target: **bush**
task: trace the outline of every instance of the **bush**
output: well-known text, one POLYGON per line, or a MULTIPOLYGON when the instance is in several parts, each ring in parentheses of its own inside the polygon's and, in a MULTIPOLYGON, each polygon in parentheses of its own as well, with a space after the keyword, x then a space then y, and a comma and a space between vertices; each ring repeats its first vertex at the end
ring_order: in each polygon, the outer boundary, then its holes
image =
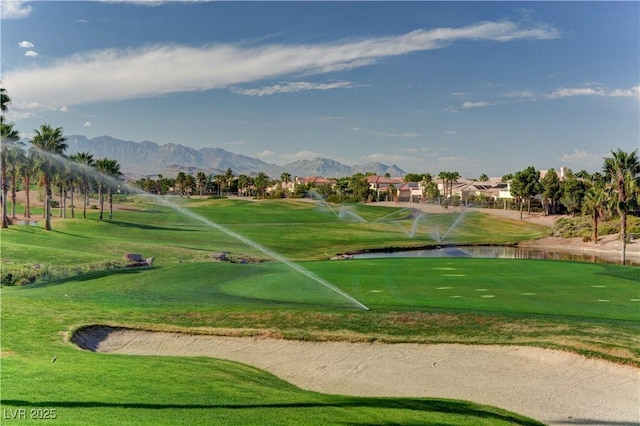
POLYGON ((3 265, 0 275, 0 286, 18 286, 41 282, 54 281, 92 272, 110 270, 123 268, 127 263, 123 260, 107 261, 82 265, 59 267, 50 267, 46 265, 39 264, 27 265, 3 265))
MULTIPOLYGON (((579 237, 592 239, 593 233, 593 223, 591 218, 586 216, 580 216, 568 218, 560 218, 555 221, 553 228, 553 236, 567 238, 579 237)), ((602 236, 616 234, 620 232, 618 217, 613 217, 598 222, 598 236, 602 236)), ((629 235, 640 234, 640 217, 628 216, 627 231, 629 235)))

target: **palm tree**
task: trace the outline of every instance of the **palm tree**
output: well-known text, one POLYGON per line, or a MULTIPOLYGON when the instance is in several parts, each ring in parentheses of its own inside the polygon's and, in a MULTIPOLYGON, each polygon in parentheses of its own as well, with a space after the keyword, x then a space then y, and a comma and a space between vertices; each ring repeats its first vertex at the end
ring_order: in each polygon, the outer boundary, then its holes
POLYGON ((99 185, 100 195, 99 195, 101 207, 100 214, 101 221, 103 217, 103 207, 104 201, 102 191, 102 187, 105 186, 107 190, 107 194, 109 206, 109 220, 112 220, 113 210, 113 195, 112 193, 114 186, 111 181, 110 183, 111 178, 117 178, 121 175, 120 166, 116 160, 105 158, 96 161, 96 167, 101 173, 105 175, 105 179, 101 179, 99 185))
POLYGON ((636 192, 637 179, 640 174, 640 161, 637 154, 637 150, 627 153, 618 148, 617 152, 611 151, 612 157, 605 157, 603 167, 603 172, 609 179, 609 186, 612 196, 612 204, 620 216, 620 237, 622 241, 621 264, 624 265, 626 261, 627 227, 627 216, 638 204, 638 196, 636 192))
POLYGON ((606 212, 607 196, 607 192, 605 187, 602 183, 594 182, 587 192, 583 201, 583 213, 589 215, 593 221, 593 239, 595 245, 598 241, 598 223, 601 218, 603 218, 606 212))
POLYGON ((24 151, 16 146, 14 146, 9 153, 8 162, 10 165, 10 169, 7 176, 10 176, 11 186, 11 196, 12 204, 11 219, 14 220, 16 219, 16 203, 18 183, 18 176, 21 165, 26 157, 24 151))
MULTIPOLYGON (((0 173, 2 197, 2 228, 8 228, 7 201, 8 182, 7 169, 7 162, 11 151, 19 140, 19 136, 18 131, 13 128, 13 123, 6 123, 4 117, 5 116, 0 116, 0 135, 1 139, 0 156, 0 173)), ((3 100, 3 109, 5 104, 3 100)))
POLYGON ((203 192, 206 186, 207 182, 207 177, 205 173, 201 171, 198 171, 196 175, 196 185, 199 190, 201 199, 203 196, 203 192))
POLYGON ((262 194, 264 199, 264 192, 266 189, 269 183, 269 177, 263 172, 259 172, 257 176, 256 176, 254 180, 254 184, 258 193, 258 199, 260 195, 261 194, 262 194))
POLYGON ((31 179, 36 173, 36 161, 35 154, 33 150, 29 150, 27 154, 23 159, 20 165, 19 173, 23 181, 23 185, 25 192, 25 197, 26 197, 24 209, 24 217, 28 219, 31 217, 30 210, 30 191, 31 179))
POLYGON ((71 159, 76 162, 80 166, 78 168, 80 176, 81 187, 81 191, 83 194, 83 219, 86 219, 86 212, 88 203, 89 193, 90 171, 90 167, 94 167, 95 163, 93 155, 88 152, 80 152, 71 156, 71 159))
POLYGON ((458 180, 461 176, 458 171, 454 171, 452 172, 448 172, 449 184, 450 187, 449 192, 449 196, 453 198, 453 184, 458 182, 458 180))
POLYGON ((231 168, 228 168, 225 173, 224 176, 224 182, 228 193, 230 190, 231 185, 235 176, 231 168))
POLYGON ((285 194, 287 194, 289 193, 288 188, 288 184, 291 180, 291 174, 287 172, 283 172, 280 177, 285 189, 285 194))
POLYGON ((246 175, 242 174, 238 176, 238 182, 239 192, 244 196, 246 196, 246 189, 250 182, 250 178, 246 175))
POLYGON ((8 111, 8 106, 11 102, 11 100, 7 93, 5 88, 4 87, 0 87, 0 110, 3 114, 4 113, 8 111))
POLYGON ((50 218, 51 216, 51 177, 55 170, 54 163, 50 157, 52 155, 62 156, 67 147, 66 138, 62 136, 62 127, 53 128, 48 124, 44 124, 38 129, 34 130, 35 135, 30 143, 36 148, 41 161, 41 169, 45 191, 45 229, 50 232, 51 228, 50 218))

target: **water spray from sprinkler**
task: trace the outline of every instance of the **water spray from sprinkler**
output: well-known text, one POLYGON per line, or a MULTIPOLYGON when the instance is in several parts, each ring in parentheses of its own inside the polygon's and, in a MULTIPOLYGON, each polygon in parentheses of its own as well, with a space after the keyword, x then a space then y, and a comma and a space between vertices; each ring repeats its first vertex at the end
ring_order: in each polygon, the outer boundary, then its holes
MULTIPOLYGON (((130 192, 150 197, 165 206, 173 209, 181 213, 216 229, 250 246, 268 256, 282 263, 312 280, 345 298, 361 309, 369 311, 370 309, 350 295, 312 272, 293 262, 278 253, 263 246, 243 236, 232 231, 221 225, 207 219, 189 210, 179 206, 158 195, 149 193, 115 178, 104 174, 90 167, 83 167, 84 172, 97 176, 115 186, 119 185, 127 188, 130 192)), ((70 162, 64 157, 49 153, 45 154, 59 162, 70 162)))

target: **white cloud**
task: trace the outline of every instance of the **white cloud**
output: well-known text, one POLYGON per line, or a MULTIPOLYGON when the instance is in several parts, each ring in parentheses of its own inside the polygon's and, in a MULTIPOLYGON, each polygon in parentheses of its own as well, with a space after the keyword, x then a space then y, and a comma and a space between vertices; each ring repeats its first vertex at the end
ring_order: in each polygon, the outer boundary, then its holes
POLYGON ((29 49, 34 47, 34 44, 28 41, 22 41, 17 45, 22 48, 29 48, 29 49))
MULTIPOLYGON (((159 45, 120 50, 112 49, 80 53, 40 67, 9 71, 3 76, 3 80, 11 89, 13 97, 26 103, 37 102, 44 107, 49 108, 93 102, 121 100, 155 96, 175 92, 199 91, 232 87, 243 84, 290 75, 317 74, 340 70, 347 70, 373 64, 382 58, 441 48, 457 41, 495 41, 504 42, 521 39, 550 39, 560 37, 560 30, 545 26, 524 27, 512 21, 480 23, 458 28, 439 28, 431 30, 417 30, 403 35, 355 40, 345 40, 324 44, 276 44, 251 47, 244 45, 220 44, 197 47, 174 45, 159 45)), ((14 104, 14 108, 25 107, 14 104)))
POLYGON ((344 88, 350 88, 357 87, 357 84, 347 81, 334 81, 336 82, 324 83, 294 82, 285 82, 271 86, 252 89, 243 89, 234 87, 230 89, 233 93, 242 95, 255 96, 260 96, 271 95, 281 93, 291 93, 312 90, 328 90, 344 88))
POLYGON ((225 145, 242 145, 246 143, 243 141, 228 141, 230 142, 226 142, 225 145))
POLYGON ((547 95, 548 98, 553 99, 578 96, 590 96, 613 97, 625 97, 638 96, 640 93, 640 86, 636 86, 626 89, 607 89, 602 85, 595 83, 587 83, 581 87, 565 88, 559 88, 547 95))
POLYGON ((461 105, 463 109, 476 108, 480 108, 487 107, 495 105, 495 103, 485 101, 481 101, 475 102, 466 101, 461 105))
POLYGON ((295 153, 282 155, 282 158, 286 161, 291 162, 301 160, 311 160, 315 159, 319 157, 327 157, 320 153, 309 151, 300 151, 295 153))
POLYGON ((38 56, 38 54, 37 52, 32 50, 28 50, 25 54, 25 56, 29 57, 33 57, 34 58, 38 56))
POLYGON ((0 19, 20 19, 28 17, 31 13, 33 9, 30 5, 26 5, 27 1, 19 0, 2 0, 0 3, 0 19))
POLYGON ((176 2, 193 3, 213 1, 211 0, 97 0, 104 3, 123 3, 144 6, 153 7, 158 6, 169 3, 176 2))
POLYGON ((400 133, 396 132, 374 131, 369 129, 365 129, 357 127, 352 127, 351 130, 359 132, 365 132, 372 135, 380 137, 406 138, 413 138, 418 137, 423 135, 419 133, 408 132, 400 133))
POLYGON ((421 136, 423 134, 417 133, 412 133, 408 132, 406 133, 384 132, 375 132, 373 133, 377 136, 383 137, 404 138, 413 138, 421 136))
POLYGON ((62 106, 59 110, 61 112, 68 112, 68 108, 66 106, 62 106))
POLYGON ((589 165, 594 164, 598 164, 602 162, 605 155, 603 154, 597 154, 591 153, 585 150, 581 150, 575 149, 573 153, 569 154, 564 154, 561 158, 561 162, 568 164, 577 163, 589 165))
POLYGON ((371 153, 371 154, 364 156, 363 159, 368 162, 394 163, 401 162, 414 162, 418 160, 414 157, 399 155, 395 154, 381 153, 371 153))
POLYGON ((459 134, 455 131, 452 131, 451 130, 443 132, 448 135, 455 135, 459 134))
POLYGON ((275 152, 274 152, 270 150, 265 150, 263 151, 255 154, 255 156, 256 158, 264 160, 264 159, 268 159, 274 156, 275 152))

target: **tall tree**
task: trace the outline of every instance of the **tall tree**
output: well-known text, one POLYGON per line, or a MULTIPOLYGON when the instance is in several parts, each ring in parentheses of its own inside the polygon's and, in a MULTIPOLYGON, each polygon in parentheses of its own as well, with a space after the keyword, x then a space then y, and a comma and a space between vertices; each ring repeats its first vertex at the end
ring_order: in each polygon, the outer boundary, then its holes
POLYGON ((16 146, 19 140, 19 132, 13 128, 13 123, 6 123, 3 114, 0 118, 0 135, 1 139, 0 154, 0 182, 2 194, 2 221, 1 228, 8 228, 9 221, 7 211, 7 195, 9 186, 7 170, 7 164, 11 152, 16 146))
POLYGON ((62 127, 53 128, 48 124, 43 124, 39 129, 34 129, 34 136, 30 143, 37 149, 37 153, 40 160, 42 177, 45 190, 45 203, 44 207, 45 213, 45 230, 51 231, 51 200, 52 194, 51 189, 52 179, 52 175, 55 171, 55 162, 52 156, 63 156, 64 152, 67 148, 66 139, 62 134, 62 127))
POLYGON ((20 165, 19 172, 20 177, 22 178, 25 194, 24 217, 28 219, 31 217, 30 204, 30 192, 31 178, 37 174, 36 167, 36 162, 35 155, 33 150, 29 150, 20 165))
POLYGON ((187 174, 182 171, 181 171, 177 173, 176 180, 176 189, 179 191, 180 197, 183 197, 185 193, 185 183, 187 174))
POLYGON ((203 197, 203 193, 205 189, 207 182, 207 177, 205 173, 201 171, 198 171, 196 175, 196 186, 199 191, 200 197, 201 198, 203 197))
POLYGON ((238 183, 239 193, 243 194, 242 195, 242 196, 246 196, 246 192, 247 188, 250 183, 250 179, 247 175, 241 174, 238 177, 238 183))
POLYGON ((621 263, 623 266, 626 262, 627 226, 627 217, 630 212, 638 206, 638 197, 636 189, 638 177, 640 174, 640 161, 637 154, 637 150, 630 153, 618 149, 616 152, 611 151, 612 157, 605 157, 603 167, 603 172, 609 179, 609 184, 611 191, 613 204, 620 217, 620 238, 622 242, 621 263))
POLYGON ((26 159, 25 153, 22 148, 18 147, 16 143, 13 148, 14 149, 10 149, 8 159, 9 167, 8 176, 10 177, 11 187, 11 198, 12 202, 11 219, 14 220, 16 219, 16 203, 18 184, 19 170, 20 172, 21 165, 26 159))
POLYGON ((6 88, 2 87, 0 87, 0 112, 4 113, 8 111, 8 106, 11 102, 11 100, 8 94, 7 93, 6 88))
POLYGON ((432 175, 428 173, 424 173, 422 182, 423 190, 423 196, 427 199, 436 199, 439 195, 439 190, 437 184, 433 179, 432 175))
POLYGON ((447 198, 448 182, 448 178, 449 172, 443 171, 442 171, 438 173, 438 178, 442 180, 443 196, 445 198, 447 198))
POLYGON ((289 193, 288 183, 291 182, 291 174, 287 172, 283 172, 280 177, 284 187, 285 196, 286 195, 290 194, 289 193))
MULTIPOLYGON (((96 161, 96 169, 104 175, 99 184, 100 186, 107 190, 107 194, 109 209, 109 220, 113 219, 113 191, 116 185, 114 181, 121 176, 120 166, 116 160, 107 158, 103 158, 96 161)), ((103 213, 103 204, 104 202, 103 197, 104 195, 101 190, 99 196, 101 205, 100 212, 100 218, 102 221, 103 213)))
POLYGON ((540 182, 542 191, 542 196, 546 201, 546 203, 549 207, 548 211, 545 207, 545 215, 549 213, 554 214, 556 213, 557 204, 562 194, 561 182, 557 174, 553 168, 551 168, 540 182))
POLYGON ((582 207, 583 212, 585 215, 589 215, 592 220, 593 231, 592 236, 595 245, 598 241, 598 224, 601 218, 603 218, 606 212, 607 198, 607 192, 605 187, 602 182, 592 182, 591 186, 587 191, 585 195, 582 207))
POLYGON ((574 216, 581 211, 584 197, 588 188, 585 180, 576 178, 572 171, 568 170, 565 175, 564 179, 561 183, 561 190, 562 194, 559 201, 567 210, 567 212, 574 216))
POLYGON ((524 201, 528 200, 528 214, 531 214, 531 199, 536 195, 540 193, 540 172, 536 170, 533 166, 530 166, 525 169, 516 173, 511 183, 511 193, 514 197, 518 197, 521 201, 520 210, 520 217, 522 220, 522 216, 524 201))
POLYGON ((264 199, 264 193, 269 183, 269 177, 263 172, 259 172, 257 176, 254 179, 254 185, 258 193, 258 198, 261 194, 262 195, 264 199))
POLYGON ((81 189, 81 193, 83 194, 83 219, 86 219, 86 213, 89 197, 91 169, 95 164, 94 156, 88 152, 80 152, 69 157, 79 165, 77 169, 79 174, 81 189))
POLYGON ((187 174, 183 182, 183 189, 188 199, 190 197, 194 190, 196 186, 196 182, 193 176, 189 174, 187 174))
POLYGON ((225 171, 224 178, 224 184, 226 188, 228 194, 229 191, 230 192, 231 185, 235 176, 235 175, 231 168, 229 168, 225 171))
POLYGON ((213 179, 216 184, 218 187, 218 195, 222 196, 222 189, 224 185, 225 177, 225 176, 221 174, 216 174, 218 175, 214 175, 213 179))

